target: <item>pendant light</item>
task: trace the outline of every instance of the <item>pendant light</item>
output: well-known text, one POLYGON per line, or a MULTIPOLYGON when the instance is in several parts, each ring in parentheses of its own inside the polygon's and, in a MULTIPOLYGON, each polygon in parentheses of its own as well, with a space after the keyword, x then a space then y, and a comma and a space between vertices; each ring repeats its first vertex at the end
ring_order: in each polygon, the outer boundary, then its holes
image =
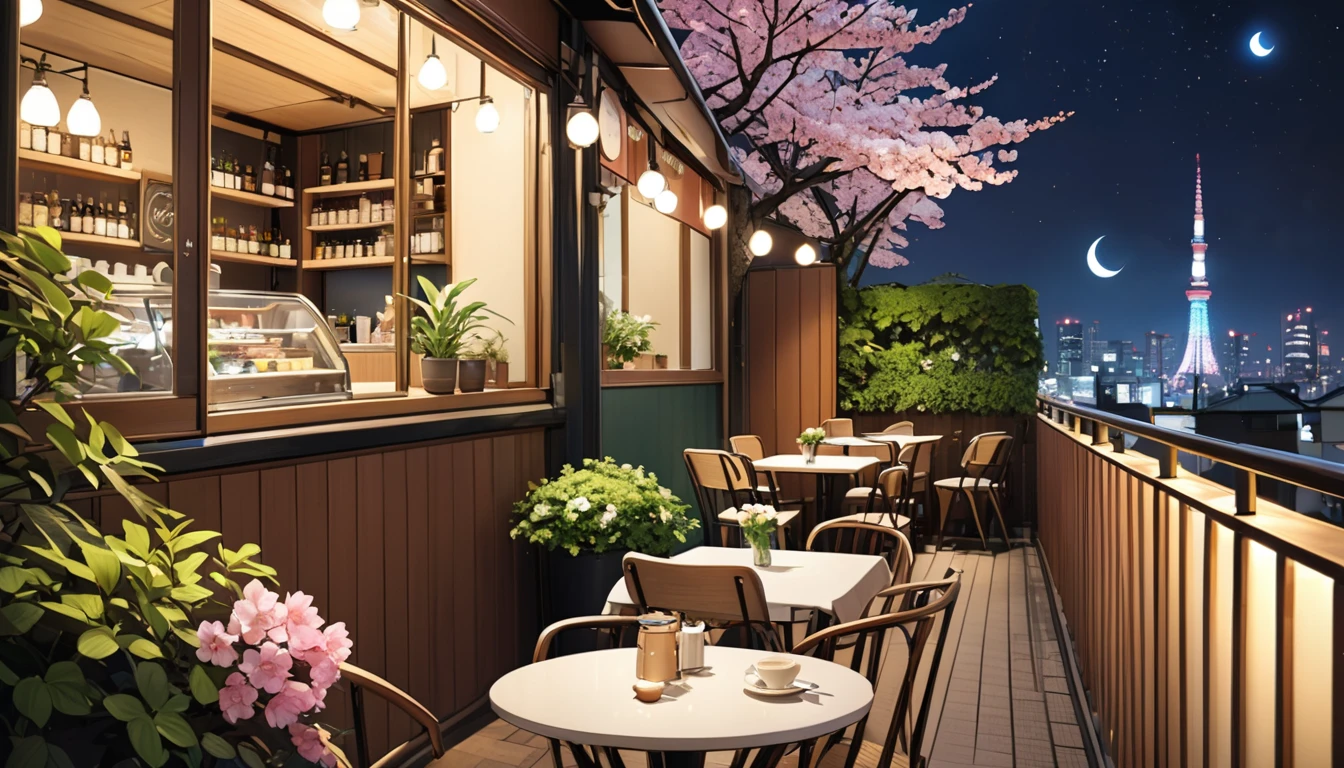
POLYGON ((725 206, 715 204, 705 210, 703 216, 703 221, 707 229, 711 230, 716 230, 721 228, 726 224, 728 215, 725 206))
POLYGON ((581 94, 576 94, 575 100, 568 105, 567 112, 566 135, 571 144, 577 148, 586 148, 593 145, 599 137, 599 125, 592 112, 588 107, 581 94))
POLYGON ((89 94, 86 70, 82 95, 74 102, 67 113, 66 122, 69 132, 76 136, 93 137, 101 134, 101 118, 89 94))
POLYGON ((445 66, 437 55, 436 46, 436 37, 431 38, 431 53, 427 56, 418 73, 417 80, 424 89, 431 91, 436 91, 442 88, 447 84, 448 76, 445 66))
POLYGON ((654 205, 655 209, 664 214, 670 214, 674 212, 677 206, 678 198, 676 194, 670 189, 665 189, 654 197, 654 205))
POLYGON ((324 0, 322 12, 324 21, 327 25, 338 31, 354 31, 359 23, 361 14, 359 0, 324 0))
POLYGON ((43 13, 43 4, 42 0, 20 0, 20 10, 19 14, 20 22, 20 27, 25 27, 34 23, 39 20, 43 13))
POLYGON ((770 234, 764 230, 758 228, 751 236, 748 243, 749 250, 753 255, 758 257, 767 255, 772 250, 773 244, 773 240, 770 234))
POLYGON ((500 116, 497 109, 493 104, 492 98, 486 94, 486 64, 482 60, 480 79, 480 96, 481 102, 475 118, 476 129, 483 134, 491 134, 497 129, 500 123, 500 116))
POLYGON ((42 59, 36 63, 32 84, 21 100, 20 110, 22 119, 33 126, 52 127, 60 122, 60 109, 55 96, 47 84, 45 73, 51 67, 45 62, 45 53, 42 59))
POLYGON ((817 259, 817 253, 813 246, 805 243, 796 250, 794 257, 797 264, 801 266, 809 266, 815 263, 817 259))
POLYGON ((653 200, 668 187, 666 179, 658 169, 658 164, 656 159, 655 144, 651 134, 648 138, 648 170, 642 173, 637 182, 637 189, 644 198, 653 200))

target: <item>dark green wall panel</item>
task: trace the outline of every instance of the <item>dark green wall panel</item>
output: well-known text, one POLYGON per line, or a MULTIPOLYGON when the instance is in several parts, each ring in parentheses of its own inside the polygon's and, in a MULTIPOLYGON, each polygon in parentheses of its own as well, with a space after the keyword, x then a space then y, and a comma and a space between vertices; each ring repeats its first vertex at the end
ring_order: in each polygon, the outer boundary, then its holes
POLYGON ((696 385, 608 388, 602 390, 602 453, 620 463, 642 466, 658 475, 660 482, 686 503, 695 505, 694 495, 682 457, 685 448, 722 448, 726 442, 722 430, 720 384, 696 385))

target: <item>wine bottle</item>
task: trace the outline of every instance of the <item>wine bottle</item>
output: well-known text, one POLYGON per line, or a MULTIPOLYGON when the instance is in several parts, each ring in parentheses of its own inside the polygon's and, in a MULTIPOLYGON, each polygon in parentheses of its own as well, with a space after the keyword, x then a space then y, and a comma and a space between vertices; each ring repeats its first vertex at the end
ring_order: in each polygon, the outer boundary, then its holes
POLYGON ((87 234, 95 234, 95 219, 94 206, 91 196, 84 204, 82 212, 82 231, 87 234))
POLYGON ((57 229, 62 229, 62 213, 60 197, 57 189, 53 188, 47 197, 47 201, 49 210, 49 221, 48 226, 57 229))
POLYGON ((122 136, 122 141, 120 147, 120 166, 123 171, 131 171, 133 168, 133 153, 128 131, 123 131, 122 136))
POLYGON ((95 225, 93 234, 100 236, 107 236, 107 220, 105 207, 101 199, 95 210, 95 216, 94 221, 95 225))
POLYGON ((18 224, 21 226, 33 226, 33 211, 34 213, 33 201, 29 193, 24 192, 20 194, 18 216, 18 224))
POLYGON ((276 185, 277 187, 275 156, 276 148, 272 145, 268 145, 266 149, 266 154, 262 170, 260 190, 261 194, 269 196, 277 196, 276 185))
POLYGON ((291 200, 295 199, 295 193, 293 175, 291 170, 286 167, 283 171, 284 179, 284 196, 287 200, 291 200))
POLYGON ((68 217, 68 227, 70 232, 75 233, 83 233, 83 198, 82 193, 78 193, 72 206, 68 208, 69 212, 68 217))
POLYGON ((105 165, 109 167, 118 167, 120 164, 120 152, 119 143, 114 129, 109 129, 110 139, 105 146, 104 159, 105 165))
POLYGON ((128 210, 126 202, 123 198, 118 201, 117 218, 117 230, 116 237, 123 239, 129 239, 129 231, 128 210))
POLYGON ((321 154, 320 175, 319 185, 326 186, 333 184, 333 170, 329 160, 329 154, 324 150, 321 154))
POLYGON ((346 151, 342 149, 335 171, 335 184, 343 184, 349 182, 349 159, 346 151))

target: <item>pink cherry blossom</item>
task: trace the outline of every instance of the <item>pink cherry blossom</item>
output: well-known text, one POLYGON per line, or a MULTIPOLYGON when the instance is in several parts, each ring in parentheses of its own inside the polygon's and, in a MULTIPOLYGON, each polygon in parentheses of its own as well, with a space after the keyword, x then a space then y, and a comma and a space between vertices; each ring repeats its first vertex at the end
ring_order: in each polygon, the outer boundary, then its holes
POLYGON ((288 651, 271 642, 266 642, 259 650, 247 649, 243 655, 243 661, 237 668, 247 675, 251 685, 272 694, 278 694, 291 676, 290 671, 293 662, 288 651))
POLYGON ((222 623, 218 621, 208 622, 203 620, 197 632, 200 645, 196 653, 198 659, 202 662, 208 662, 220 667, 229 667, 238 661, 238 654, 233 645, 238 639, 237 635, 227 633, 222 623))
POLYGON ((296 627, 304 626, 316 629, 320 628, 324 621, 318 614, 317 608, 312 607, 313 598, 300 591, 287 594, 284 603, 286 611, 286 619, 287 631, 292 634, 296 627))
POLYGON ((343 663, 349 658, 353 644, 343 622, 337 622, 328 626, 324 631, 326 652, 331 659, 337 663, 343 663))
POLYGON ((265 706, 265 715, 268 723, 274 728, 285 728, 296 722, 301 714, 312 709, 316 703, 315 697, 308 685, 290 679, 265 706))
POLYGON ((313 663, 314 660, 308 658, 309 652, 313 651, 322 658, 326 658, 326 638, 320 630, 308 625, 290 625, 287 647, 292 657, 298 660, 313 663))
POLYGON ((291 723, 288 728, 292 743, 300 756, 312 763, 330 767, 338 764, 335 756, 321 740, 321 734, 316 728, 298 723, 291 723))
POLYGON ((313 689, 324 691, 340 679, 339 664, 329 657, 324 657, 311 667, 309 675, 313 689))
POLYGON ((259 696, 258 691, 249 685, 246 678, 242 673, 234 672, 227 678, 225 687, 219 691, 219 705, 225 720, 234 725, 237 721, 251 718, 254 713, 254 705, 259 696))
MULTIPOLYGON (((288 610, 284 604, 278 603, 279 595, 264 588, 260 580, 254 579, 244 588, 244 598, 234 603, 233 617, 237 620, 237 629, 246 643, 257 645, 267 638, 275 642, 283 642, 287 640, 286 624, 288 616, 288 610)), ((230 628, 234 629, 234 625, 231 620, 230 628)))

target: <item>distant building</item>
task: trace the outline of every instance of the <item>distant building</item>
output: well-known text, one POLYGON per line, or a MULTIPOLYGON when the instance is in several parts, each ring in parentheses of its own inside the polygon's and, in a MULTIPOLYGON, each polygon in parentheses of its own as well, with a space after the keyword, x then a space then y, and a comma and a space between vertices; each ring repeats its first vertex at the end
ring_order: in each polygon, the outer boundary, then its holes
POLYGON ((1220 362, 1223 379, 1229 386, 1234 385, 1241 378, 1252 378, 1251 364, 1252 356, 1252 338, 1256 334, 1239 332, 1235 330, 1229 330, 1220 343, 1220 362))
POLYGON ((1300 309, 1294 312, 1287 313, 1281 343, 1282 380, 1290 382, 1310 383, 1319 377, 1319 340, 1312 313, 1312 308, 1308 307, 1305 311, 1300 309))
POLYGON ((1083 350, 1083 329, 1080 321, 1066 319, 1056 322, 1057 338, 1057 359, 1055 371, 1057 376, 1078 376, 1090 374, 1090 369, 1085 366, 1083 350))
POLYGON ((1169 366, 1167 358, 1175 353, 1168 354, 1167 348, 1171 345, 1171 338, 1169 334, 1160 334, 1155 331, 1149 331, 1145 336, 1144 362, 1143 366, 1145 375, 1160 379, 1167 378, 1173 372, 1169 366))
POLYGON ((1089 372, 1094 365, 1100 368, 1103 354, 1106 350, 1106 342, 1101 339, 1100 332, 1100 320, 1095 320, 1085 326, 1083 348, 1086 362, 1089 372))

